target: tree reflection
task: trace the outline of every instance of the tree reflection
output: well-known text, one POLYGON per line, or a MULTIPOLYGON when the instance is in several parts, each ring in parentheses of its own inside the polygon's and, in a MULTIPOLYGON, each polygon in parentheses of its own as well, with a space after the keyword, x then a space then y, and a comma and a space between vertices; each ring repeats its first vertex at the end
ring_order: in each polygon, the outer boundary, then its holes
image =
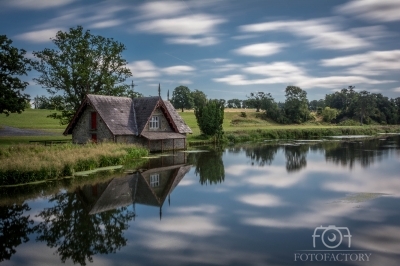
POLYGON ((195 174, 200 176, 200 182, 202 185, 206 184, 214 184, 223 183, 225 176, 225 172, 222 157, 223 152, 220 150, 211 150, 208 152, 194 153, 189 156, 188 160, 191 164, 195 165, 195 174))
POLYGON ((82 202, 78 198, 77 193, 59 193, 49 200, 55 207, 48 208, 36 215, 44 220, 35 227, 38 234, 37 241, 47 242, 47 245, 52 248, 57 248, 56 254, 59 254, 63 263, 69 258, 75 263, 86 265, 86 260, 93 262, 92 255, 114 253, 122 247, 126 245, 127 239, 123 237, 123 231, 128 228, 128 222, 133 219, 134 213, 125 207, 91 215, 86 211, 82 202))
POLYGON ((290 172, 298 171, 305 167, 306 167, 307 163, 306 156, 309 150, 309 145, 301 145, 297 146, 285 146, 286 167, 287 171, 290 172))
MULTIPOLYGON (((362 167, 367 167, 376 161, 382 159, 382 155, 389 152, 391 145, 390 137, 389 139, 385 140, 376 139, 364 141, 360 141, 340 142, 337 146, 330 149, 326 149, 325 156, 326 160, 343 166, 347 166, 351 169, 353 168, 356 162, 359 162, 362 167)), ((397 145, 393 145, 394 148, 397 145)))
POLYGON ((279 148, 279 146, 275 145, 267 145, 263 146, 255 146, 257 147, 252 146, 247 148, 245 148, 245 155, 251 159, 251 164, 254 165, 255 163, 259 165, 260 166, 270 165, 274 159, 277 152, 279 148))
POLYGON ((16 252, 15 248, 22 243, 29 241, 28 235, 33 232, 32 226, 33 222, 29 215, 24 215, 24 213, 30 210, 30 207, 25 203, 21 205, 15 204, 3 206, 0 206, 0 261, 7 260, 11 258, 12 254, 15 254, 16 252))

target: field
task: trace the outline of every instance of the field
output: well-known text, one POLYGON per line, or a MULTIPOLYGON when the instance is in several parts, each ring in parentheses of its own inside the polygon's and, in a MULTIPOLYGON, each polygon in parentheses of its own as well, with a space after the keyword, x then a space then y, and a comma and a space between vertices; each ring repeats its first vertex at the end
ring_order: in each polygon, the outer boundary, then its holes
MULTIPOLYGON (((250 140, 258 137, 263 138, 270 136, 282 136, 282 132, 301 131, 309 131, 305 133, 317 137, 321 134, 313 132, 321 130, 323 135, 333 133, 339 134, 368 133, 384 132, 393 131, 398 132, 400 127, 361 126, 352 126, 340 127, 332 124, 324 123, 317 121, 303 124, 285 125, 278 124, 270 120, 261 119, 262 113, 258 113, 253 109, 225 109, 225 114, 223 126, 226 135, 232 137, 232 135, 239 135, 241 137, 248 135, 250 140), (271 134, 265 135, 268 130, 271 134)), ((67 125, 60 125, 58 120, 46 117, 53 111, 49 110, 41 110, 29 109, 20 114, 12 114, 6 118, 5 114, 0 116, 0 130, 2 125, 20 128, 42 130, 53 135, 9 137, 0 136, 0 145, 9 145, 15 143, 27 143, 32 140, 42 140, 71 139, 71 135, 63 137, 62 133, 67 125)), ((188 142, 206 141, 209 139, 201 136, 193 110, 186 110, 179 113, 194 133, 188 136, 188 142)), ((292 136, 285 133, 284 136, 292 136)), ((300 137, 303 135, 295 133, 300 137)), ((246 141, 246 137, 241 139, 246 141)))

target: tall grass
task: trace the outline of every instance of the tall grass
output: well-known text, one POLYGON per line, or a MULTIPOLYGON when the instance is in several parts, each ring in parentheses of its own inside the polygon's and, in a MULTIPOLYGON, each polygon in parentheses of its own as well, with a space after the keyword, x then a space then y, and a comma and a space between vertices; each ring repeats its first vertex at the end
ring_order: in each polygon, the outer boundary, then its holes
POLYGON ((128 163, 132 160, 138 158, 148 155, 148 150, 134 145, 111 143, 100 143, 98 144, 91 144, 81 145, 67 144, 48 147, 40 145, 31 145, 21 144, 12 146, 0 147, 0 185, 7 185, 24 183, 58 178, 72 175, 77 171, 81 171, 92 170, 99 167, 118 165, 128 163))

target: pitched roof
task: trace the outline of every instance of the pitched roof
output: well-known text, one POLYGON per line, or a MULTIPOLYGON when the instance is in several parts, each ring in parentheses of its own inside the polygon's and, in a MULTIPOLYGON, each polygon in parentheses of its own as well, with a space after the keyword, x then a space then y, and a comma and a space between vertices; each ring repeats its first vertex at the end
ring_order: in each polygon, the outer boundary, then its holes
POLYGON ((169 101, 161 101, 159 96, 136 98, 132 99, 127 97, 120 97, 88 94, 86 98, 70 123, 64 132, 64 135, 71 134, 79 118, 88 104, 92 106, 97 111, 104 122, 111 132, 115 135, 138 135, 142 133, 153 111, 159 106, 166 110, 167 114, 173 121, 170 121, 179 133, 192 133, 191 129, 186 124, 176 111, 169 101))
POLYGON ((134 109, 136 113, 136 119, 137 123, 138 133, 141 133, 146 125, 160 98, 157 96, 152 96, 154 97, 150 97, 134 98, 133 101, 134 105, 134 109))
POLYGON ((182 118, 177 112, 173 106, 169 101, 163 101, 164 104, 174 122, 177 127, 179 133, 192 133, 192 131, 188 125, 186 124, 182 118))

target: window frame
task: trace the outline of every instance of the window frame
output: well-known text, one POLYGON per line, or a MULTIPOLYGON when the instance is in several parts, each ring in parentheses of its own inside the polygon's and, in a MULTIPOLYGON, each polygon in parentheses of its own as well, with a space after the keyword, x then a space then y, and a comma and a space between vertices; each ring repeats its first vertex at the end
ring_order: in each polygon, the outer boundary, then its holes
POLYGON ((160 174, 158 173, 152 173, 154 174, 150 174, 150 185, 152 188, 157 187, 160 185, 160 174))
POLYGON ((151 116, 149 122, 149 129, 159 129, 160 127, 160 117, 158 116, 151 116))

